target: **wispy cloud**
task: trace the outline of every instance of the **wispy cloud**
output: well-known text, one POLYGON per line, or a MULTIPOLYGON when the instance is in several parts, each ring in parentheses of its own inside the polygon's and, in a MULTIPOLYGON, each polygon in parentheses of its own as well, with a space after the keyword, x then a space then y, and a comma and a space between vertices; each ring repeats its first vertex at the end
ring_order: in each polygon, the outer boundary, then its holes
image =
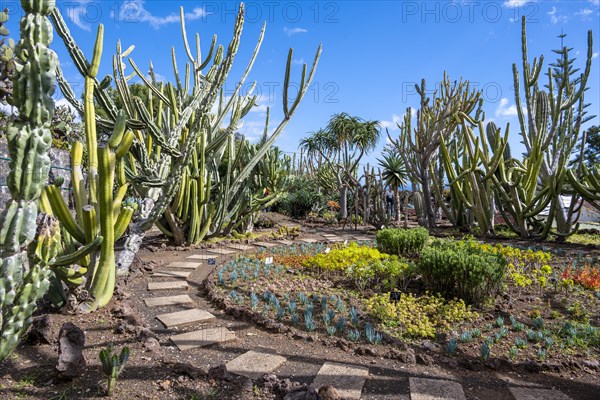
POLYGON ((399 129, 397 124, 401 124, 404 117, 393 114, 391 120, 384 120, 380 121, 380 124, 384 130, 386 129, 390 131, 398 130, 399 129))
POLYGON ((307 29, 301 28, 292 28, 284 27, 283 29, 285 33, 289 36, 291 36, 300 33, 307 33, 308 31, 307 29))
MULTIPOLYGON (((119 10, 119 21, 128 22, 142 22, 150 24, 154 29, 158 29, 164 25, 175 23, 179 23, 180 19, 179 13, 174 13, 164 16, 158 16, 154 15, 144 7, 145 1, 143 0, 125 0, 119 10)), ((204 17, 208 14, 205 9, 201 7, 196 7, 190 12, 185 12, 185 18, 187 22, 197 20, 204 17)))
POLYGON ((590 3, 596 6, 600 6, 600 0, 588 0, 590 3))
POLYGON ((91 25, 87 22, 85 20, 87 12, 87 4, 92 0, 80 0, 79 2, 75 2, 66 4, 65 11, 68 19, 81 29, 90 32, 91 30, 91 25))
POLYGON ((598 52, 594 52, 592 55, 592 59, 598 58, 599 54, 598 52))
POLYGON ((568 18, 566 15, 560 15, 558 12, 557 7, 553 6, 551 11, 547 12, 547 13, 550 17, 552 24, 563 23, 567 22, 568 18))
MULTIPOLYGON (((517 116, 517 108, 515 104, 509 105, 509 100, 506 98, 501 98, 500 102, 495 111, 495 116, 501 118, 509 118, 517 116)), ((522 107, 523 112, 526 114, 526 108, 522 107)))
POLYGON ((293 59, 293 64, 300 65, 306 64, 305 63, 305 62, 304 58, 301 58, 297 59, 293 59))
POLYGON ((585 18, 592 14, 593 12, 594 11, 588 8, 585 8, 575 13, 575 15, 581 16, 584 18, 585 18))
POLYGON ((505 7, 510 8, 516 8, 521 7, 526 4, 529 3, 534 3, 538 1, 536 0, 506 0, 503 4, 505 7))

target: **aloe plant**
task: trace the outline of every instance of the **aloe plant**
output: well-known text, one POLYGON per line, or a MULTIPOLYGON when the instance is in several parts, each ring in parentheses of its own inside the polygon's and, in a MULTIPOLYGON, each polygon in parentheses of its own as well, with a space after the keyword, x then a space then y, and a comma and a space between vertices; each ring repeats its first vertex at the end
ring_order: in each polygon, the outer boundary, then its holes
POLYGON ((15 67, 18 72, 13 78, 13 105, 19 110, 18 115, 9 127, 7 132, 8 148, 11 160, 7 183, 12 197, 0 215, 0 361, 4 360, 16 347, 22 334, 26 331, 31 322, 31 316, 36 307, 36 302, 48 290, 50 269, 35 256, 35 252, 47 259, 54 257, 57 230, 50 220, 45 220, 36 232, 36 221, 38 214, 38 202, 43 186, 47 181, 50 168, 49 150, 51 142, 50 123, 54 110, 53 92, 58 61, 56 54, 48 47, 52 41, 52 27, 47 17, 54 7, 54 1, 47 0, 29 1, 22 0, 24 14, 21 21, 21 38, 15 48, 15 67), (34 247, 28 254, 29 246, 34 247), (39 239, 35 244, 36 233, 39 239))

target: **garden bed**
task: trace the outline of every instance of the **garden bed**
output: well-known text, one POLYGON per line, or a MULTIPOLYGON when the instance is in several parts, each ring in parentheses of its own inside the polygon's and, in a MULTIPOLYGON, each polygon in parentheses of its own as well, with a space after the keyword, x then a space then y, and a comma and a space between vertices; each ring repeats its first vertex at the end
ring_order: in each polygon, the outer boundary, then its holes
POLYGON ((551 370, 557 372, 572 369, 600 370, 600 333, 599 329, 600 293, 599 281, 595 277, 599 270, 595 260, 582 258, 573 266, 574 252, 557 249, 546 251, 498 245, 487 245, 469 240, 461 241, 487 256, 501 258, 506 261, 501 284, 489 297, 477 304, 427 291, 428 287, 417 266, 420 254, 400 258, 377 251, 373 244, 344 246, 319 244, 281 247, 262 252, 253 257, 240 258, 223 266, 207 283, 209 295, 231 314, 245 317, 266 328, 288 333, 298 339, 321 340, 331 345, 378 355, 389 355, 393 349, 415 348, 418 354, 424 348, 435 361, 461 365, 471 368, 480 363, 494 367, 523 368, 529 371, 551 370), (368 270, 369 264, 386 269, 384 275, 395 269, 396 278, 389 282, 368 270))

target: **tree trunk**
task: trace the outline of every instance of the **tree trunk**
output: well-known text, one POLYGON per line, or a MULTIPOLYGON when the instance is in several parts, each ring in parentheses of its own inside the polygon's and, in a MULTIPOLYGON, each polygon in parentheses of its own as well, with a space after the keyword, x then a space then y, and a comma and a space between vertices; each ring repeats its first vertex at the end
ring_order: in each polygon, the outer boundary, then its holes
POLYGON ((345 185, 341 185, 339 188, 340 202, 340 219, 342 220, 346 220, 348 215, 347 206, 347 188, 345 185))

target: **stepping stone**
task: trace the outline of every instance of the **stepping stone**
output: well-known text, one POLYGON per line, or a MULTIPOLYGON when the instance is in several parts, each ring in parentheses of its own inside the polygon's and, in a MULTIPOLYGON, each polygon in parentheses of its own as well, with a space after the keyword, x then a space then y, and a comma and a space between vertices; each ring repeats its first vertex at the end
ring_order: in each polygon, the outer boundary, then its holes
POLYGON ((216 319, 216 317, 210 313, 206 311, 198 309, 190 309, 171 313, 162 314, 155 317, 167 328, 171 328, 177 326, 182 326, 189 325, 197 323, 201 323, 210 322, 216 319))
POLYGON ((311 238, 302 238, 298 240, 305 243, 317 243, 318 241, 318 240, 311 238))
POLYGON ((212 248, 208 250, 209 252, 219 254, 226 255, 233 254, 237 253, 237 251, 232 249, 226 248, 212 248))
POLYGON ((170 340, 177 346, 180 351, 184 351, 213 344, 228 342, 236 339, 234 332, 230 331, 224 327, 212 327, 210 328, 206 328, 191 332, 181 334, 170 337, 170 340))
POLYGON ((144 299, 146 306, 151 307, 163 306, 184 304, 193 303, 194 301, 186 294, 184 295, 168 296, 162 297, 148 298, 144 299))
POLYGON ((188 256, 187 259, 200 260, 206 261, 207 260, 213 258, 218 258, 218 255, 214 254, 194 254, 196 255, 188 256))
POLYGON ((277 246, 277 243, 267 242, 255 242, 254 245, 257 246, 265 248, 271 248, 277 246))
POLYGON ((457 382, 445 380, 428 379, 411 377, 409 380, 411 400, 467 400, 461 385, 457 382))
POLYGON ((571 398, 565 394, 557 390, 540 389, 530 388, 514 387, 510 387, 509 390, 515 399, 518 400, 571 400, 571 398))
POLYGON ((327 362, 320 369, 311 386, 317 390, 321 387, 330 385, 336 388, 340 394, 340 397, 349 400, 360 400, 363 386, 369 374, 368 368, 360 367, 352 365, 327 362))
POLYGON ((339 237, 335 234, 328 233, 324 233, 322 234, 321 235, 321 236, 328 237, 339 237))
POLYGON ((291 245, 295 244, 295 242, 291 240, 283 239, 285 240, 278 240, 278 243, 286 245, 291 245))
POLYGON ((227 247, 238 251, 247 251, 252 250, 257 248, 254 247, 249 245, 241 244, 228 244, 227 247))
POLYGON ((151 276, 154 277, 170 277, 187 279, 192 272, 193 271, 185 271, 169 270, 165 270, 163 271, 157 272, 152 274, 151 276))
POLYGON ((374 237, 362 236, 355 236, 354 239, 358 241, 370 241, 375 239, 374 237))
POLYGON ((168 281, 166 282, 149 282, 147 287, 149 291, 160 290, 172 290, 181 289, 188 290, 188 283, 185 281, 168 281))
POLYGON ((266 374, 270 373, 276 369, 286 361, 286 358, 278 355, 264 352, 249 351, 244 354, 232 360, 225 364, 227 372, 238 375, 257 380, 266 374))
POLYGON ((327 241, 332 242, 341 242, 345 240, 339 237, 329 237, 325 239, 327 239, 327 241))
POLYGON ((194 270, 201 266, 202 264, 203 263, 191 262, 172 262, 163 267, 168 268, 173 268, 190 269, 194 270))

